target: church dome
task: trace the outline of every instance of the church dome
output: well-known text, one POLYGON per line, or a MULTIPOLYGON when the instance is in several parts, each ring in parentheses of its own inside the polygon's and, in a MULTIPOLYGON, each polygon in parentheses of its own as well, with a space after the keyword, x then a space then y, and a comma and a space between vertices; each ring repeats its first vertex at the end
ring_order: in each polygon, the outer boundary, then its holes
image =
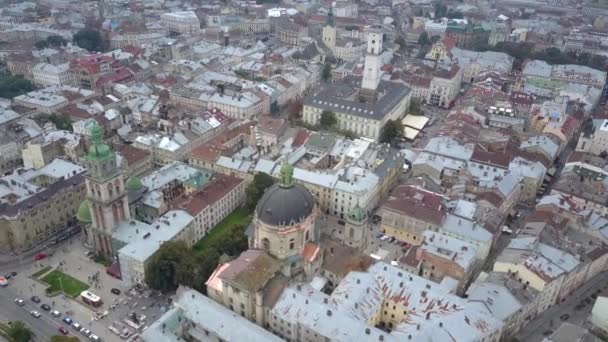
POLYGON ((142 184, 141 180, 136 177, 131 177, 127 179, 126 186, 127 190, 132 191, 138 190, 143 187, 143 182, 142 184))
POLYGON ((312 214, 315 205, 313 197, 307 189, 302 185, 293 183, 293 168, 286 164, 281 169, 281 180, 279 184, 275 184, 266 191, 258 203, 256 210, 258 219, 264 223, 274 226, 287 226, 302 222, 312 214))
POLYGON ((366 219, 367 221, 367 215, 366 211, 362 208, 358 206, 357 206, 351 210, 347 217, 351 222, 358 223, 363 223, 366 219))
POLYGON ((88 200, 84 200, 80 205, 78 209, 76 217, 80 222, 87 223, 91 223, 92 219, 89 207, 89 202, 88 200))

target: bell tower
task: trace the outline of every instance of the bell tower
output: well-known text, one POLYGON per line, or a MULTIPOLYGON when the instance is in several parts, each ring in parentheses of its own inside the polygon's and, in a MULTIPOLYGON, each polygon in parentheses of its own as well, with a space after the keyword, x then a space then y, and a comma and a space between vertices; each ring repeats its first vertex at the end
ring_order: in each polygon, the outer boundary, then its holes
POLYGON ((85 158, 85 163, 87 167, 86 180, 87 197, 91 219, 91 229, 93 244, 97 252, 108 255, 113 255, 112 242, 112 233, 120 222, 129 219, 130 217, 124 179, 115 154, 109 146, 102 142, 102 129, 95 123, 90 129, 91 145, 85 158))
POLYGON ((362 89, 362 94, 366 98, 370 97, 375 99, 375 95, 381 76, 382 59, 380 55, 382 51, 383 35, 381 31, 377 29, 371 29, 368 33, 367 44, 367 48, 363 75, 361 87, 362 89))

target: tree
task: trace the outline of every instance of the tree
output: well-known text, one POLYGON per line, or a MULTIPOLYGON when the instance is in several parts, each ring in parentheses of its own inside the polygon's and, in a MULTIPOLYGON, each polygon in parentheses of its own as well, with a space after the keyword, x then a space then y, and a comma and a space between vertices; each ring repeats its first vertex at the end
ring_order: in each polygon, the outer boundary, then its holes
POLYGON ((422 109, 421 110, 420 105, 417 99, 412 99, 410 103, 409 114, 416 115, 424 115, 424 113, 422 109))
POLYGON ((321 74, 321 78, 325 81, 329 80, 329 79, 331 75, 331 66, 329 63, 325 63, 322 70, 321 74))
POLYGON ((246 191, 246 197, 247 195, 246 204, 250 210, 254 210, 259 200, 267 189, 274 184, 274 180, 271 176, 264 172, 260 172, 255 175, 252 182, 247 186, 246 191))
POLYGON ((9 337, 15 342, 28 342, 33 340, 34 334, 23 322, 19 321, 14 321, 9 327, 6 332, 9 337))
POLYGON ((57 128, 58 129, 62 130, 73 131, 72 121, 68 116, 61 114, 59 115, 55 114, 51 114, 49 117, 49 121, 51 121, 57 128))
POLYGON ((446 16, 447 12, 447 7, 441 3, 439 2, 440 3, 436 3, 434 9, 434 18, 442 18, 446 16))
POLYGON ((47 48, 49 45, 49 43, 45 40, 39 40, 41 41, 37 41, 34 45, 35 48, 39 50, 47 48))
POLYGON ((398 120, 389 120, 384 126, 381 131, 380 138, 380 143, 392 143, 394 140, 396 138, 403 134, 403 127, 398 120))
POLYGON ((301 118, 301 114, 303 109, 303 104, 301 100, 291 100, 287 105, 286 110, 288 114, 288 118, 290 122, 294 122, 301 118))
POLYGON ((326 110, 325 110, 321 113, 320 124, 321 126, 325 128, 330 128, 337 124, 337 120, 334 112, 326 110))
POLYGON ((23 75, 0 75, 0 97, 5 98, 12 98, 34 90, 35 88, 33 84, 28 80, 23 77, 23 75))
POLYGON ((400 46, 400 50, 403 51, 405 50, 407 45, 405 40, 403 36, 400 35, 396 37, 395 42, 397 44, 400 46))
POLYGON ((67 40, 62 37, 58 35, 51 35, 46 38, 46 40, 49 46, 58 47, 64 46, 67 45, 67 40))
POLYGON ((419 37, 418 39, 418 43, 419 45, 424 47, 425 46, 431 45, 431 41, 430 40, 427 32, 422 32, 419 37))
POLYGON ((181 284, 189 286, 193 285, 193 279, 192 275, 197 267, 194 257, 192 258, 190 250, 183 241, 167 241, 162 244, 159 249, 153 256, 146 268, 145 277, 145 282, 149 287, 165 293, 173 291, 181 284))
POLYGON ((99 31, 92 29, 80 29, 73 37, 73 42, 78 46, 89 51, 104 51, 104 42, 101 35, 99 31))
POLYGON ((51 337, 50 342, 80 342, 79 338, 75 336, 74 336, 55 335, 51 337))

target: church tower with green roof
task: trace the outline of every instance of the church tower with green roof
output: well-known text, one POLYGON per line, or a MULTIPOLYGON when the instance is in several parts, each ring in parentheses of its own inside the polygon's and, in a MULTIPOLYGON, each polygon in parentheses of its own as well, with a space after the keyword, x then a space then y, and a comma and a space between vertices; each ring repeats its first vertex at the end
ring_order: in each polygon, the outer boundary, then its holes
POLYGON ((102 138, 103 130, 95 123, 90 129, 91 144, 85 157, 85 162, 87 169, 86 177, 87 199, 91 223, 90 228, 92 242, 96 251, 108 255, 112 255, 112 233, 120 222, 130 219, 127 194, 124 178, 115 153, 108 145, 104 144, 102 138))

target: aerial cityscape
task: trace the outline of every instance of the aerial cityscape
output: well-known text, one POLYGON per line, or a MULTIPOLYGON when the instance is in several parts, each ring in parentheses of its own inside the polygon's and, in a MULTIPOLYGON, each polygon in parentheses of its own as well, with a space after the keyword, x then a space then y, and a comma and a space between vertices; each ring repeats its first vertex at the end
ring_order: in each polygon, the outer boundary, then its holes
POLYGON ((608 0, 0 0, 0 341, 15 342, 276 342, 608 342, 608 0))

